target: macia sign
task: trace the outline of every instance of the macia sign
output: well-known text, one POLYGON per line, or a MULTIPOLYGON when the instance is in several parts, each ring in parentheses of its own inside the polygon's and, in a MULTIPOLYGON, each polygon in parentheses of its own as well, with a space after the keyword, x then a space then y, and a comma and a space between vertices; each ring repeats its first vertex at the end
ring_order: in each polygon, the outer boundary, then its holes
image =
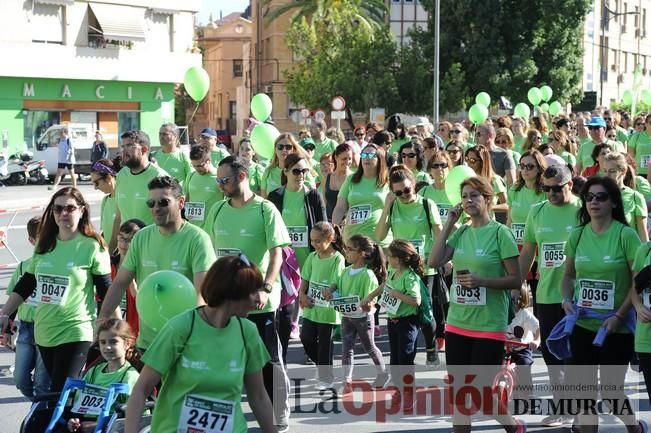
MULTIPOLYGON (((33 83, 24 83, 23 88, 23 97, 36 97, 35 88, 33 83)), ((72 92, 68 84, 64 84, 60 96, 62 98, 72 98, 73 96, 72 92)), ((98 99, 104 99, 105 97, 104 93, 105 87, 104 85, 99 85, 95 87, 95 94, 98 99)), ((159 100, 163 101, 164 99, 162 88, 158 87, 154 93, 153 98, 155 100, 159 100)), ((131 100, 133 97, 133 86, 126 86, 126 96, 127 100, 131 100)))

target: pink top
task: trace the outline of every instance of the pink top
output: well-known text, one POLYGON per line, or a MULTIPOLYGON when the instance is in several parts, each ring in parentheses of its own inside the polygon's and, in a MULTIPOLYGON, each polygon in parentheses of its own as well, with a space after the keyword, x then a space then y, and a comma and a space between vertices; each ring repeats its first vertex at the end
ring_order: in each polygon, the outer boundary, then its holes
POLYGON ((477 338, 490 339, 500 341, 506 341, 506 333, 497 331, 488 331, 470 330, 462 328, 457 327, 446 322, 445 331, 450 332, 464 336, 473 338, 477 338))

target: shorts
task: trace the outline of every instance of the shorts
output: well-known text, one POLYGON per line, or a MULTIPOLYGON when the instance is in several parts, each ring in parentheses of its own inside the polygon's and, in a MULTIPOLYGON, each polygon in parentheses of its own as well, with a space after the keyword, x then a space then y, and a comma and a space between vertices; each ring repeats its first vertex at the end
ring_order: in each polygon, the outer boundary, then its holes
POLYGON ((69 170, 73 169, 74 165, 75 164, 69 163, 58 163, 57 167, 58 169, 62 169, 66 168, 69 170))

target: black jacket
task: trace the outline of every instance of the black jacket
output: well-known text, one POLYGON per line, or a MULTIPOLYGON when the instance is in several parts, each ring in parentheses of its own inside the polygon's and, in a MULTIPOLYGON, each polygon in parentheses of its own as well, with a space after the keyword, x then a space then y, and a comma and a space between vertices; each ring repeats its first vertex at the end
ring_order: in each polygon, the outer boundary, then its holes
MULTIPOLYGON (((324 221, 328 222, 326 211, 325 203, 320 193, 315 189, 310 189, 305 192, 304 205, 305 213, 307 221, 308 237, 313 227, 317 222, 324 221)), ((267 199, 273 203, 282 215, 284 194, 286 188, 283 186, 269 193, 267 199)), ((308 244, 310 251, 314 251, 314 249, 309 241, 308 244)))

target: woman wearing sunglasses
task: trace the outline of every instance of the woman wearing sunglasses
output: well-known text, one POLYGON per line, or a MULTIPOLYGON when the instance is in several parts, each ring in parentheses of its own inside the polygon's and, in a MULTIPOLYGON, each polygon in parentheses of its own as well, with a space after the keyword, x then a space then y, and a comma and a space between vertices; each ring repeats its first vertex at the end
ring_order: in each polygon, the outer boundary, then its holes
POLYGON ((527 151, 531 149, 535 149, 542 145, 542 135, 539 130, 533 129, 529 129, 527 133, 526 138, 522 146, 522 150, 523 152, 527 151))
MULTIPOLYGON (((417 181, 411 169, 403 165, 397 165, 390 170, 389 181, 392 193, 387 196, 382 214, 378 222, 375 232, 377 239, 381 240, 385 239, 390 230, 393 234, 393 238, 410 242, 424 261, 428 258, 434 239, 438 236, 441 230, 441 221, 438 209, 435 202, 417 194, 416 189, 417 181)), ((435 366, 439 364, 435 338, 436 323, 420 323, 426 343, 426 362, 428 366, 435 366)), ((436 269, 427 267, 424 273, 423 279, 430 293, 437 293, 434 287, 436 269)))
POLYGON ((338 146, 327 163, 334 165, 334 171, 325 175, 325 180, 321 183, 320 188, 321 194, 325 198, 328 221, 332 221, 332 215, 336 205, 340 189, 346 179, 351 173, 351 167, 354 163, 354 150, 349 144, 345 143, 338 146))
POLYGON ((116 212, 115 190, 117 173, 120 169, 119 165, 108 159, 100 159, 93 164, 91 168, 91 181, 94 185, 94 189, 99 190, 105 194, 101 201, 100 210, 100 228, 102 236, 108 244, 111 239, 116 212))
MULTIPOLYGON (((579 226, 572 231, 565 247, 565 273, 562 281, 563 309, 567 315, 576 315, 578 309, 599 317, 592 318, 578 317, 569 340, 572 355, 566 376, 566 384, 583 387, 579 398, 597 400, 597 389, 603 401, 609 401, 621 408, 627 401, 623 391, 626 372, 634 349, 634 337, 628 325, 635 320, 628 294, 633 282, 632 264, 641 243, 637 233, 627 225, 620 187, 611 178, 596 176, 587 180, 582 190, 579 214, 579 226), (592 343, 604 327, 606 332, 605 339, 599 347, 592 343)), ((621 411, 615 415, 626 425, 628 433, 648 432, 643 426, 638 424, 634 413, 630 411, 621 411)), ((578 426, 581 432, 597 432, 599 419, 597 415, 579 413, 578 426)))
POLYGON ((547 144, 551 146, 554 151, 554 153, 562 158, 570 168, 573 172, 576 165, 576 157, 571 153, 568 150, 570 143, 568 136, 564 131, 560 130, 555 130, 549 133, 547 144))
POLYGON ((549 128, 544 113, 539 116, 532 116, 530 119, 530 128, 534 129, 540 132, 542 137, 542 141, 538 144, 543 144, 547 142, 549 128))
POLYGON ((90 207, 77 188, 67 187, 55 192, 45 210, 32 260, 15 287, 13 292, 0 312, 0 334, 4 332, 10 316, 25 300, 36 304, 34 323, 35 329, 35 340, 47 371, 52 380, 50 392, 61 391, 68 376, 77 378, 86 360, 88 350, 93 340, 93 329, 96 316, 95 296, 105 294, 111 282, 110 258, 104 239, 94 230, 90 216, 90 207))
POLYGON ((495 143, 496 145, 504 149, 511 154, 516 165, 519 163, 521 156, 521 152, 515 151, 514 148, 514 137, 510 129, 506 128, 499 128, 496 130, 495 143))
POLYGON ((505 181, 493 171, 490 154, 487 148, 482 145, 478 145, 470 148, 466 151, 465 158, 466 162, 475 172, 478 176, 483 178, 491 184, 493 192, 493 199, 492 212, 500 212, 504 217, 501 221, 506 221, 508 210, 507 197, 506 195, 507 189, 505 181))
POLYGON ((451 140, 447 145, 445 149, 447 154, 450 158, 451 162, 450 168, 452 168, 461 165, 465 165, 464 150, 464 146, 462 142, 455 140, 451 140))
POLYGON ((412 171, 417 183, 423 182, 430 185, 432 181, 429 175, 426 171, 426 162, 423 151, 423 147, 419 142, 413 141, 412 142, 403 144, 399 149, 398 156, 398 163, 403 165, 412 171))
MULTIPOLYGON (((309 161, 310 159, 307 153, 298 143, 291 133, 283 133, 274 141, 274 153, 271 162, 264 172, 261 180, 260 193, 263 198, 267 198, 268 194, 281 186, 282 167, 284 167, 287 156, 291 154, 297 154, 309 161)), ((313 175, 310 171, 306 177, 305 182, 308 186, 315 186, 315 180, 313 175)))

